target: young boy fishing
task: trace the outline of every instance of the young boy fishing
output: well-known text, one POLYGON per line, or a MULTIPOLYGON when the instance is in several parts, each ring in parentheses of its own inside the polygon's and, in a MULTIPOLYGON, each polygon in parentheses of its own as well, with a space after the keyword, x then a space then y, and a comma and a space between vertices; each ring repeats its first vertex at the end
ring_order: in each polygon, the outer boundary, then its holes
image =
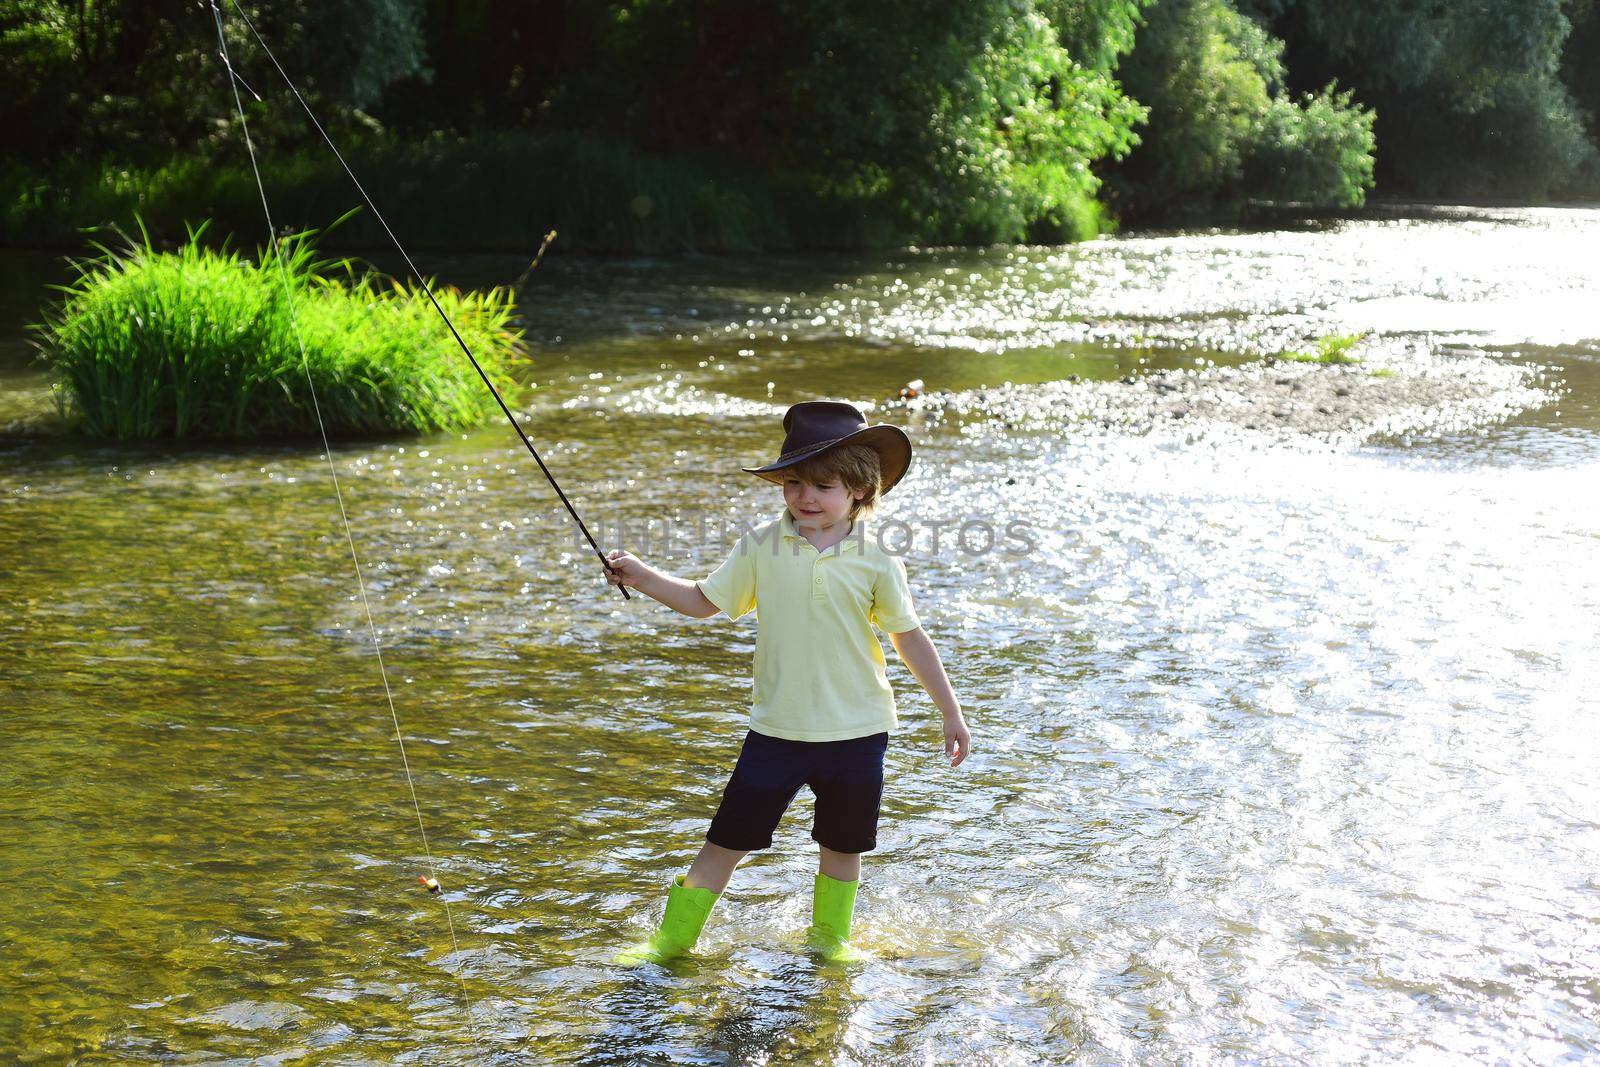
POLYGON ((971 736, 936 649, 919 624, 901 559, 887 553, 865 529, 865 520, 882 496, 903 478, 911 460, 911 443, 900 427, 869 424, 850 404, 823 401, 794 404, 783 417, 785 436, 779 459, 746 471, 783 486, 785 509, 779 518, 743 535, 728 558, 708 577, 695 583, 658 571, 623 550, 607 554, 610 583, 632 587, 686 615, 704 619, 721 612, 734 620, 755 609, 758 623, 750 728, 699 855, 669 889, 664 919, 649 941, 616 957, 621 965, 663 961, 690 950, 737 865, 750 852, 771 847, 775 828, 803 784, 815 794, 813 837, 821 851, 808 942, 828 960, 860 959, 848 942, 863 853, 875 849, 888 734, 898 723, 876 625, 887 633, 897 652, 943 714, 944 748, 953 768, 969 755, 971 736))

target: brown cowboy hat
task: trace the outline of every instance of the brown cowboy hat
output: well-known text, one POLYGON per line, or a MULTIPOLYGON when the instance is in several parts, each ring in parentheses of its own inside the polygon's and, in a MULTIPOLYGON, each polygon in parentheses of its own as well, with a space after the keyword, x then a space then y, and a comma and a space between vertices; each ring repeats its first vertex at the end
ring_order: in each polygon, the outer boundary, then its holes
POLYGON ((783 482, 781 471, 833 448, 847 444, 863 444, 874 448, 880 456, 882 475, 882 492, 886 493, 903 478, 909 466, 912 450, 908 435, 899 427, 888 424, 868 425, 860 410, 848 403, 833 401, 815 401, 795 404, 784 414, 783 423, 786 434, 779 459, 760 467, 740 469, 778 484, 783 482))

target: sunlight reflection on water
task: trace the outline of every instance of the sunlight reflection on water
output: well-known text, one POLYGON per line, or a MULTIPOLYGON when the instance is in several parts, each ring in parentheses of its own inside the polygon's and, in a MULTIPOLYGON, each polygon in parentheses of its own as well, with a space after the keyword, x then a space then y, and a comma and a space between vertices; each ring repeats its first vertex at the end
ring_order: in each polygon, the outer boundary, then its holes
MULTIPOLYGON (((0 544, 11 611, 0 625, 0 692, 9 711, 0 844, 17 900, 0 921, 16 977, 0 1037, 42 1059, 95 1055, 126 1061, 245 1057, 476 1061, 946 1063, 1427 1060, 1539 1062, 1600 1055, 1600 813, 1597 648, 1600 443, 1584 346, 1541 350, 1569 382, 1560 408, 1374 446, 1056 423, 1025 429, 891 412, 911 425, 919 457, 884 515, 917 524, 979 516, 1025 522, 1036 546, 1024 556, 917 545, 906 559, 922 612, 967 705, 979 747, 960 773, 941 766, 936 714, 904 670, 879 852, 868 858, 857 931, 877 959, 851 971, 820 969, 799 950, 813 864, 803 795, 770 853, 740 869, 693 962, 627 975, 604 962, 656 916, 662 888, 695 851, 742 734, 753 626, 687 619, 608 593, 504 432, 337 449, 429 825, 463 941, 451 954, 434 899, 415 889, 419 847, 319 456, 300 446, 115 450, 40 440, 4 444, 0 544)), ((789 363, 864 399, 888 397, 921 342, 960 348, 957 389, 988 383, 993 353, 1087 336, 1282 339, 1451 303, 1512 309, 1520 291, 1547 311, 1567 289, 1595 295, 1594 266, 1556 256, 1600 234, 1600 213, 1505 212, 1493 220, 1355 223, 1323 232, 1130 238, 1063 250, 922 253, 801 292, 723 269, 581 265, 534 325, 616 317, 631 339, 593 334, 551 348, 529 424, 586 519, 598 527, 770 515, 774 494, 735 467, 774 448, 775 417, 794 390, 763 387, 789 363), (610 270, 630 283, 619 297, 585 291, 610 270), (701 339, 668 343, 693 318, 701 339)), ((704 574, 723 545, 705 542, 658 557, 681 574, 704 574)), ((1509 310, 1476 321, 1501 344, 1518 329, 1509 310)), ((1573 323, 1541 320, 1521 335, 1550 341, 1573 323)))

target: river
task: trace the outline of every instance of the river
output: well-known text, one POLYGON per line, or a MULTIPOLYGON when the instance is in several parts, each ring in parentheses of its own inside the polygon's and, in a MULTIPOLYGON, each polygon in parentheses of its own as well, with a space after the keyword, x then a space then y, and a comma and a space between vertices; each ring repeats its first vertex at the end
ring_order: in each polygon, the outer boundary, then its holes
MULTIPOLYGON (((667 883, 695 854, 743 735, 755 620, 691 620, 613 591, 510 429, 334 446, 443 898, 417 885, 428 867, 322 455, 311 444, 101 446, 59 434, 22 331, 61 269, 41 254, 0 253, 0 667, 1 1055, 30 1062, 835 1063, 1551 1062, 1600 1058, 1600 492, 1600 210, 1398 208, 1268 230, 1133 234, 1066 248, 913 251, 890 255, 544 260, 521 299, 533 352, 525 427, 599 539, 690 578, 710 572, 739 525, 777 515, 778 490, 737 470, 776 454, 786 404, 823 395, 853 400, 910 431, 917 457, 877 523, 902 545, 919 609, 967 709, 976 751, 958 770, 942 758, 938 713, 889 651, 900 707, 877 851, 866 857, 856 922, 866 964, 820 966, 801 945, 815 861, 808 792, 792 808, 773 847, 739 868, 692 960, 628 973, 606 961, 654 924, 667 883), (1337 435, 1214 419, 1092 418, 1060 398, 1133 395, 1157 374, 1255 373, 1263 355, 1330 333, 1367 332, 1365 364, 1344 374, 1470 378, 1473 400, 1410 407, 1337 435), (969 399, 1051 397, 1024 420, 969 399), (940 403, 890 402, 914 378, 940 403)), ((527 264, 504 257, 462 257, 423 265, 460 284, 507 282, 527 264)))

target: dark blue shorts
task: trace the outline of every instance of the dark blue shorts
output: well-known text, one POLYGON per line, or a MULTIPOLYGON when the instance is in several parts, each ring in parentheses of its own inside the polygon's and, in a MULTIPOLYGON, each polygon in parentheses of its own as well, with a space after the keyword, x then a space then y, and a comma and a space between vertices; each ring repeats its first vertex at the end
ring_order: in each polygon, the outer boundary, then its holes
POLYGON ((813 839, 830 850, 845 853, 862 853, 876 848, 876 831, 883 786, 883 764, 888 741, 888 732, 853 739, 823 742, 804 742, 776 738, 749 731, 706 838, 710 843, 735 851, 753 851, 770 848, 777 825, 802 785, 809 785, 815 796, 813 839))

